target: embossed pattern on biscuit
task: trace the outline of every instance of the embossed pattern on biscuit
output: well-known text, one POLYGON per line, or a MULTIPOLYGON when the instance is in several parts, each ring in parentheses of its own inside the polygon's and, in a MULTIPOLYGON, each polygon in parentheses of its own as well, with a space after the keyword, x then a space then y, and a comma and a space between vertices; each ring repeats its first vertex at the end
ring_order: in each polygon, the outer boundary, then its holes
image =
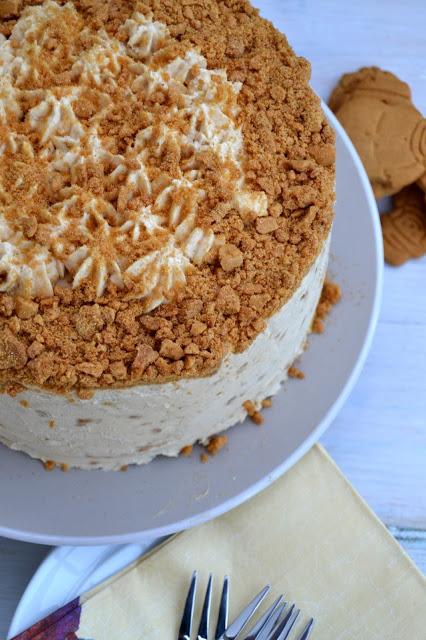
POLYGON ((377 93, 380 97, 384 92, 391 98, 393 102, 400 101, 404 102, 411 101, 411 91, 409 85, 390 72, 381 70, 380 68, 374 66, 372 67, 364 67, 355 72, 344 74, 339 81, 329 98, 329 106, 335 113, 346 101, 351 99, 354 92, 369 92, 371 96, 377 93))
POLYGON ((426 203, 422 191, 415 185, 411 185, 403 190, 394 197, 394 207, 391 212, 381 215, 381 219, 384 247, 385 261, 395 266, 401 265, 411 258, 418 258, 426 254, 426 203))
POLYGON ((354 143, 366 169, 376 197, 381 197, 395 194, 404 187, 416 181, 424 173, 426 152, 426 121, 412 103, 409 86, 390 73, 373 67, 361 69, 357 72, 344 75, 331 95, 329 102, 330 106, 354 143))

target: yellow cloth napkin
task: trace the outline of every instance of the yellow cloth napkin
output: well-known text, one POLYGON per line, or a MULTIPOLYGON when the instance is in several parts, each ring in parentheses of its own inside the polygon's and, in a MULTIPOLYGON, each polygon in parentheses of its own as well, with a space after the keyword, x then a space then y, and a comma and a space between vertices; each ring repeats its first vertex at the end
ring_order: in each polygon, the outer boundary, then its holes
POLYGON ((192 571, 198 569, 203 589, 210 570, 216 577, 216 603, 224 574, 231 577, 231 614, 235 614, 266 583, 271 584, 274 592, 268 600, 268 605, 275 594, 282 593, 301 608, 303 613, 299 626, 310 616, 317 618, 312 640, 421 640, 426 637, 426 583, 421 574, 351 486, 322 448, 316 446, 286 475, 253 499, 229 513, 200 527, 179 534, 102 585, 87 594, 83 601, 78 637, 100 640, 174 640, 192 571))

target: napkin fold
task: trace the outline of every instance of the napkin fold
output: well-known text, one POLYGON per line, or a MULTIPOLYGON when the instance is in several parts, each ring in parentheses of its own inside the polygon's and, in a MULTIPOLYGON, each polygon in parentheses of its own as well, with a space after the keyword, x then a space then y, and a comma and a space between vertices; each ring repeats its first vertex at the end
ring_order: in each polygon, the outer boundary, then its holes
POLYGON ((287 600, 295 601, 302 611, 299 627, 311 616, 317 619, 312 640, 420 640, 426 637, 426 580, 351 486, 322 448, 316 445, 300 462, 270 487, 243 505, 209 523, 177 535, 102 584, 84 595, 73 605, 74 621, 73 635, 53 635, 51 626, 37 635, 21 635, 22 639, 74 638, 98 640, 175 640, 191 574, 194 569, 199 571, 201 594, 211 571, 216 578, 214 612, 217 606, 223 575, 229 575, 231 583, 231 618, 265 584, 272 584, 272 593, 265 606, 269 605, 275 595, 283 592, 287 600))

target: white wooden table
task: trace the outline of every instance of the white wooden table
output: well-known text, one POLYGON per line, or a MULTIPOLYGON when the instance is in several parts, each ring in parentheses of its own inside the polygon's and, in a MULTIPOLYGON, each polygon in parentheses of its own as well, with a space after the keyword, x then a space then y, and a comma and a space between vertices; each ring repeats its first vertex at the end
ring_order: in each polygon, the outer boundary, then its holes
MULTIPOLYGON (((383 306, 373 346, 363 373, 350 399, 323 439, 323 443, 353 484, 394 534, 421 569, 426 572, 426 257, 399 269, 386 268, 383 306)), ((422 0, 401 3, 396 0, 363 0, 352 4, 335 0, 286 0, 275 0, 282 5, 283 28, 296 51, 310 59, 313 67, 312 82, 318 93, 325 99, 339 75, 363 65, 377 64, 398 74, 412 86, 416 106, 426 115, 426 3, 422 0)), ((0 539, 0 638, 5 637, 9 622, 19 598, 33 572, 48 551, 48 547, 39 546, 0 539)), ((261 6, 272 5, 271 0, 261 6)))

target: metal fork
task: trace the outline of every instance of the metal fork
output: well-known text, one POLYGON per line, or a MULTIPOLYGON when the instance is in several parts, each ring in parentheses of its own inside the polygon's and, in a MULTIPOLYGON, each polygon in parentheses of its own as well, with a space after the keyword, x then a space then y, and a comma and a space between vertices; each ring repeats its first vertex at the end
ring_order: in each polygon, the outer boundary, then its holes
MULTIPOLYGON (((283 596, 279 596, 248 632, 243 635, 244 640, 285 640, 289 637, 301 610, 285 602, 283 596)), ((240 613, 232 623, 228 626, 229 594, 229 579, 225 575, 221 596, 214 640, 235 640, 250 621, 270 590, 269 585, 265 586, 240 613)), ((185 604, 177 640, 191 640, 192 635, 195 599, 196 598, 197 574, 194 570, 185 604)), ((212 574, 210 574, 206 590, 197 636, 197 640, 209 640, 211 602, 213 582, 212 574)), ((315 621, 311 618, 297 640, 308 640, 315 621)))

